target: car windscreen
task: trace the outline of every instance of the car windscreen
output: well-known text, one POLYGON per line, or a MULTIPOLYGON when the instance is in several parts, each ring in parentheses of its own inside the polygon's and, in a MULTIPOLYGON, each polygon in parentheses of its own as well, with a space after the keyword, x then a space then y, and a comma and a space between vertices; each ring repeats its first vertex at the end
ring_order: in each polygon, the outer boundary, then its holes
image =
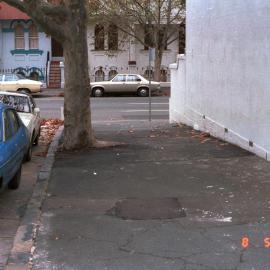
POLYGON ((31 110, 28 98, 23 96, 16 96, 12 95, 0 94, 0 102, 8 105, 15 109, 18 112, 30 113, 31 111, 31 110))

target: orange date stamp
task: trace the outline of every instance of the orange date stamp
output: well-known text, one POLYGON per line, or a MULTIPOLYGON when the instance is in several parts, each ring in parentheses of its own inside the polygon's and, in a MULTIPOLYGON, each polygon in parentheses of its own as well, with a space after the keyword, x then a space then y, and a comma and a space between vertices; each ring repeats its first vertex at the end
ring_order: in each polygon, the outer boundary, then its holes
MULTIPOLYGON (((241 240, 241 244, 242 248, 246 249, 249 248, 249 247, 251 243, 251 241, 249 237, 247 236, 243 237, 241 240)), ((263 244, 264 248, 269 249, 270 249, 270 237, 265 237, 263 240, 263 244)))

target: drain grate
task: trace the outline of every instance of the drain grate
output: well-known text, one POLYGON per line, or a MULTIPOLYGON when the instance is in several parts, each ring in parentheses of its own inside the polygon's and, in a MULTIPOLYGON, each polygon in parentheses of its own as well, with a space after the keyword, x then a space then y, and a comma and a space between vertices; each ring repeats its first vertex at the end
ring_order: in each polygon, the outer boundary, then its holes
POLYGON ((147 199, 131 198, 129 199, 119 200, 112 209, 107 212, 108 215, 112 215, 122 219, 137 220, 165 219, 172 219, 184 217, 186 216, 186 214, 177 198, 157 198, 147 199))

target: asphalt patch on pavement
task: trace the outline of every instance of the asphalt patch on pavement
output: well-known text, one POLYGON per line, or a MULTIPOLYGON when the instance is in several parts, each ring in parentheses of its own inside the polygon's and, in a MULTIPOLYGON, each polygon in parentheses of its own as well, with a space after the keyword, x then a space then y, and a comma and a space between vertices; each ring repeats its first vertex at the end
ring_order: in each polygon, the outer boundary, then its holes
POLYGON ((135 198, 130 198, 128 199, 120 200, 116 203, 114 207, 107 212, 108 215, 114 216, 122 219, 129 220, 149 220, 174 219, 179 218, 186 217, 186 214, 180 203, 177 198, 153 198, 149 199, 135 198))

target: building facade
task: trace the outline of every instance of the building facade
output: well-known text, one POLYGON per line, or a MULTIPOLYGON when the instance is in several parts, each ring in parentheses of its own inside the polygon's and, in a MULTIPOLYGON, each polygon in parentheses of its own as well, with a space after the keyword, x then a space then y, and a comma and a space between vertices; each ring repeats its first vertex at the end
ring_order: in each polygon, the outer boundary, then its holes
POLYGON ((206 131, 217 137, 230 142, 270 160, 270 124, 269 120, 270 114, 270 108, 269 104, 270 96, 269 86, 270 82, 270 25, 270 2, 266 0, 256 0, 248 2, 244 0, 206 0, 202 1, 190 0, 187 3, 187 16, 186 20, 187 38, 186 55, 179 56, 176 64, 171 65, 172 83, 170 106, 170 118, 172 122, 182 122, 202 131, 206 131))
MULTIPOLYGON (((88 31, 89 65, 92 82, 93 81, 113 78, 111 77, 118 73, 137 73, 147 77, 153 76, 154 69, 153 64, 149 70, 149 64, 148 49, 134 38, 119 31, 113 25, 105 27, 97 24, 89 26, 88 31)), ((169 45, 168 45, 163 54, 161 70, 161 81, 167 81, 170 79, 170 74, 169 65, 175 61, 180 48, 179 47, 180 41, 177 39, 169 45)), ((137 35, 141 36, 142 40, 144 37, 144 32, 137 29, 137 35)))
MULTIPOLYGON (((43 81, 50 88, 61 88, 61 76, 60 63, 64 62, 63 49, 59 43, 39 29, 27 15, 1 1, 0 6, 0 72, 12 72, 19 73, 27 77, 43 81)), ((149 70, 148 55, 148 49, 133 38, 123 34, 115 26, 109 26, 105 27, 98 25, 88 25, 88 46, 89 70, 91 81, 107 80, 119 73, 137 73, 147 77, 153 77, 153 65, 149 70)), ((179 51, 180 40, 177 39, 167 47, 163 55, 161 71, 161 81, 168 81, 170 77, 169 64, 174 62, 179 51)), ((140 35, 143 37, 144 33, 138 30, 140 35)))
POLYGON ((27 15, 9 6, 2 1, 0 4, 0 72, 14 72, 19 73, 31 78, 44 81, 46 76, 46 68, 47 54, 50 50, 50 38, 37 27, 27 15))

